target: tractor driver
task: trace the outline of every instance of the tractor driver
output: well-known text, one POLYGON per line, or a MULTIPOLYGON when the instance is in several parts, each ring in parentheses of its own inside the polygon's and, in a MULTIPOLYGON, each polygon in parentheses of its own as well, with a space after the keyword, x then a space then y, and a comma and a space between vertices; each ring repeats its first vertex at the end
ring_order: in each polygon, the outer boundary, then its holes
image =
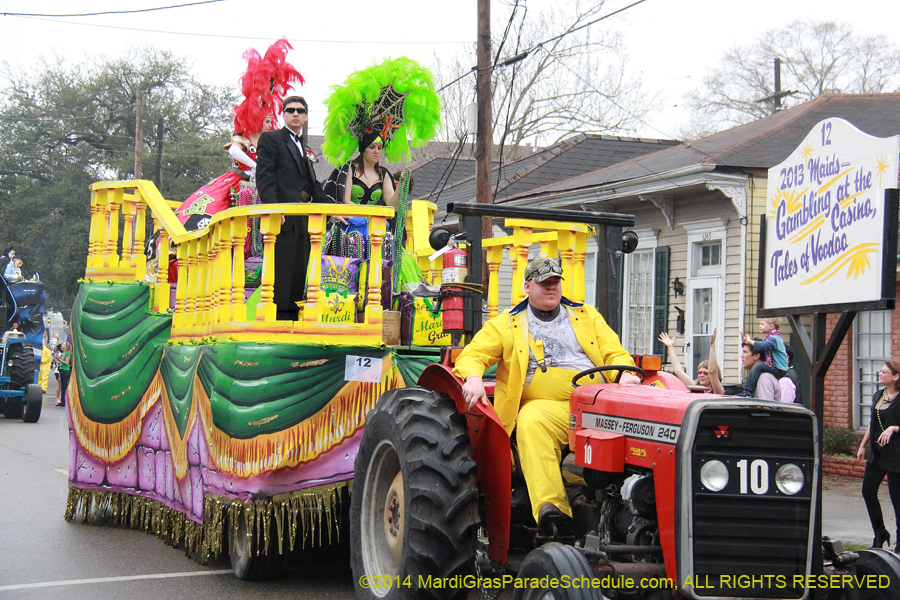
MULTIPOLYGON (((462 352, 455 363, 454 373, 465 381, 461 391, 470 410, 478 403, 489 405, 482 379, 485 370, 498 361, 494 407, 508 435, 517 427, 517 442, 522 470, 528 489, 534 517, 542 533, 549 537, 573 535, 572 514, 559 467, 563 447, 568 444, 569 401, 572 377, 582 370, 609 364, 635 366, 632 357, 621 345, 616 334, 592 306, 572 302, 561 295, 562 270, 558 262, 549 258, 539 257, 529 262, 524 275, 524 289, 528 297, 513 308, 489 320, 462 352)), ((624 371, 620 382, 624 384, 640 384, 640 378, 624 371)), ((603 373, 609 382, 615 379, 617 371, 603 373)))

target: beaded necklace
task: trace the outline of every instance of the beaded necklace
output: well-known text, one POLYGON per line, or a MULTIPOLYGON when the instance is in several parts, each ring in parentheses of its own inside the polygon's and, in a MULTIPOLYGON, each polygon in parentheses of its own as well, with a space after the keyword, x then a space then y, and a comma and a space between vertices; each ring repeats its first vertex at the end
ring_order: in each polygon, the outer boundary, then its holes
POLYGON ((876 417, 882 432, 886 431, 880 415, 881 410, 888 408, 898 396, 896 392, 892 398, 888 399, 887 394, 887 389, 885 389, 881 397, 875 406, 876 417), (883 408, 879 410, 879 406, 883 406, 883 408))

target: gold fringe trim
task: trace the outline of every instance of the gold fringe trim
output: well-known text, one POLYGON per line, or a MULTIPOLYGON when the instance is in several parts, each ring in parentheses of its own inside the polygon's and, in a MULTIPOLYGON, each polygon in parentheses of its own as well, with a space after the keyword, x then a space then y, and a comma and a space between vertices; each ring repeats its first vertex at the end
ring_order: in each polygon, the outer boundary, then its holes
POLYGON ((87 452, 107 465, 113 464, 121 460, 132 450, 141 434, 142 421, 153 405, 159 399, 164 386, 159 370, 151 381, 149 387, 134 410, 119 422, 107 424, 95 422, 85 415, 80 399, 80 390, 76 368, 73 372, 69 389, 70 396, 69 403, 74 430, 81 445, 87 452))
MULTIPOLYGON (((73 523, 79 516, 82 523, 134 529, 151 533, 173 547, 183 546, 186 554, 202 565, 225 552, 226 533, 233 544, 242 520, 246 525, 251 553, 257 556, 268 553, 271 535, 275 535, 279 555, 293 550, 299 538, 302 548, 323 546, 327 535, 327 546, 340 541, 343 489, 350 491, 351 482, 340 482, 277 495, 265 501, 244 501, 205 493, 204 501, 203 524, 197 523, 185 514, 154 499, 117 492, 70 487, 66 504, 65 519, 73 523)), ((235 552, 232 546, 227 552, 235 552)))
MULTIPOLYGON (((187 473, 188 467, 187 448, 189 435, 197 420, 197 412, 195 408, 196 397, 192 392, 188 409, 189 413, 184 432, 184 437, 180 436, 173 412, 173 405, 170 403, 166 387, 162 384, 160 392, 162 399, 163 418, 175 471, 175 476, 179 481, 183 480, 187 473)), ((156 375, 162 381, 161 372, 156 375)), ((194 371, 196 375, 196 364, 194 371)))
POLYGON ((250 477, 284 468, 291 468, 312 460, 337 445, 357 431, 362 425, 366 415, 384 392, 403 386, 402 378, 390 362, 386 366, 386 372, 380 383, 348 382, 329 403, 314 415, 287 429, 274 433, 261 435, 248 439, 234 439, 213 425, 210 400, 197 377, 194 382, 194 393, 198 403, 210 451, 210 456, 220 471, 240 477, 250 477))

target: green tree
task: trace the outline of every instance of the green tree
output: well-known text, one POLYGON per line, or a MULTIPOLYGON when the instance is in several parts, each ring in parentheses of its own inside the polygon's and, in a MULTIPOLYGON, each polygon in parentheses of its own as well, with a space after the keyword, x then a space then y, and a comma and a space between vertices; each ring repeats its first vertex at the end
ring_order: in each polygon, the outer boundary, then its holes
POLYGON ((60 58, 44 59, 33 70, 24 70, 4 62, 0 68, 5 93, 0 108, 0 120, 7 133, 5 152, 0 153, 0 247, 14 246, 26 261, 26 272, 39 271, 47 289, 48 303, 55 307, 70 307, 85 266, 90 216, 90 185, 93 181, 131 179, 134 175, 135 106, 139 89, 142 97, 142 179, 154 179, 158 118, 164 118, 164 154, 161 191, 166 198, 180 201, 229 167, 229 159, 221 149, 232 129, 231 110, 238 100, 235 89, 204 84, 191 73, 189 60, 151 47, 135 47, 116 57, 98 57, 75 65, 60 58))

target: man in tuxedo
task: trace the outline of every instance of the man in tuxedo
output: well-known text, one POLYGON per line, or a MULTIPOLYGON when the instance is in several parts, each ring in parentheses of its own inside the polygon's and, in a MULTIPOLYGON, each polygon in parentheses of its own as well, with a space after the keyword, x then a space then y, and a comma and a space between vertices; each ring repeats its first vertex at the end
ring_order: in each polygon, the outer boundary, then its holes
MULTIPOLYGON (((284 128, 263 133, 259 139, 256 178, 260 200, 264 203, 326 202, 325 196, 316 180, 314 170, 301 139, 302 128, 307 119, 308 104, 301 96, 288 96, 283 103, 284 128)), ((281 232, 275 239, 275 267, 274 298, 279 320, 295 320, 297 316, 297 301, 302 300, 310 251, 310 240, 308 230, 308 218, 304 216, 283 216, 281 232)))

